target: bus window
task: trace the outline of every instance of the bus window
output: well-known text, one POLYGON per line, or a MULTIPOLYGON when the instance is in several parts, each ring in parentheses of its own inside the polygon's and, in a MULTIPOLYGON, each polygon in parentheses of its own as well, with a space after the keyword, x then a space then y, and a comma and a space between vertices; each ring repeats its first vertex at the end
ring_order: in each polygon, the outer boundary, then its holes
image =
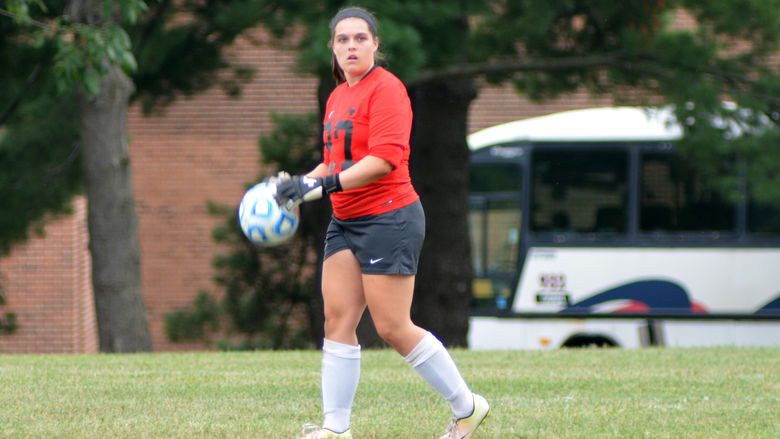
POLYGON ((542 151, 537 149, 533 155, 532 163, 533 175, 531 229, 536 232, 575 233, 622 233, 626 232, 627 206, 627 168, 628 156, 626 150, 593 150, 581 151, 569 149, 561 149, 542 151))
POLYGON ((689 163, 679 156, 667 153, 647 153, 642 156, 640 199, 640 229, 647 232, 666 231, 732 231, 735 227, 735 205, 727 201, 712 188, 708 186, 689 163))

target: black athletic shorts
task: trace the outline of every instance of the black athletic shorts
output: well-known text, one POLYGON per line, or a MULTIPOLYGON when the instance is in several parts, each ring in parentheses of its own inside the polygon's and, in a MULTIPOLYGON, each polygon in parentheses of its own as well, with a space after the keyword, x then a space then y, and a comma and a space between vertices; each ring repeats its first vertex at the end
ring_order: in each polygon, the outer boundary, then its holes
POLYGON ((349 249, 356 257, 364 274, 400 274, 411 275, 416 274, 418 262, 425 234, 425 215, 421 204, 418 200, 409 205, 378 215, 371 215, 353 219, 342 220, 332 217, 326 233, 324 258, 344 249, 349 249))

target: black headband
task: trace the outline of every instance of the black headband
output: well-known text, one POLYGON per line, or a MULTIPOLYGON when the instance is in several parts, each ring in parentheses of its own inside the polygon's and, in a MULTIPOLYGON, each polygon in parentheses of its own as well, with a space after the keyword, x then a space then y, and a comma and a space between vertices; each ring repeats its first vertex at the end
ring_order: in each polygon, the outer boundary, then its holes
POLYGON ((335 26, 342 20, 348 18, 360 18, 366 22, 373 36, 376 37, 377 33, 376 22, 371 13, 361 8, 353 7, 350 8, 342 9, 333 18, 330 23, 331 36, 333 36, 335 31, 335 26))

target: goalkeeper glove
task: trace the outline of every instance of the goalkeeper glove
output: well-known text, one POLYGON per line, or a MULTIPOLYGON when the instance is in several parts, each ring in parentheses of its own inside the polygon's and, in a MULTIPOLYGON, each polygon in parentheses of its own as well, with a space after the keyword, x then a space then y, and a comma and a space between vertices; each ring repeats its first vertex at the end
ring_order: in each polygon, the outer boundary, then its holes
POLYGON ((279 179, 276 183, 277 191, 276 197, 279 204, 285 206, 288 210, 293 208, 302 202, 315 200, 321 198, 326 194, 337 192, 342 190, 338 173, 324 177, 319 177, 313 178, 305 176, 295 176, 288 178, 279 179))

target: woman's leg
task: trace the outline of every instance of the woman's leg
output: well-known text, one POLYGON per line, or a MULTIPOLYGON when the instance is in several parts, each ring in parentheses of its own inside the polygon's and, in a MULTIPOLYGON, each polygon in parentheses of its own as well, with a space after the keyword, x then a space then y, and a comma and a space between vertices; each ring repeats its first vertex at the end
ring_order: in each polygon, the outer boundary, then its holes
POLYGON ((427 332, 413 323, 410 316, 414 288, 415 276, 411 275, 374 275, 364 274, 362 278, 364 295, 378 334, 400 354, 404 357, 415 347, 427 332))
POLYGON ((343 250, 328 257, 323 263, 322 290, 324 303, 325 323, 325 339, 323 343, 322 374, 322 395, 324 416, 323 427, 338 434, 349 429, 351 410, 360 375, 360 349, 355 332, 366 305, 362 287, 360 268, 352 252, 348 250, 343 250))
POLYGON ((342 250, 328 257, 323 263, 322 284, 322 291, 324 304, 325 326, 325 338, 342 344, 358 345, 356 330, 358 324, 366 307, 366 301, 363 290, 361 269, 353 253, 349 250, 342 250))
POLYGON ((443 345, 434 335, 414 324, 410 316, 415 277, 411 275, 363 275, 363 287, 367 303, 379 335, 403 356, 416 371, 443 397, 448 401, 456 418, 468 417, 474 409, 473 396, 451 357, 443 345))

